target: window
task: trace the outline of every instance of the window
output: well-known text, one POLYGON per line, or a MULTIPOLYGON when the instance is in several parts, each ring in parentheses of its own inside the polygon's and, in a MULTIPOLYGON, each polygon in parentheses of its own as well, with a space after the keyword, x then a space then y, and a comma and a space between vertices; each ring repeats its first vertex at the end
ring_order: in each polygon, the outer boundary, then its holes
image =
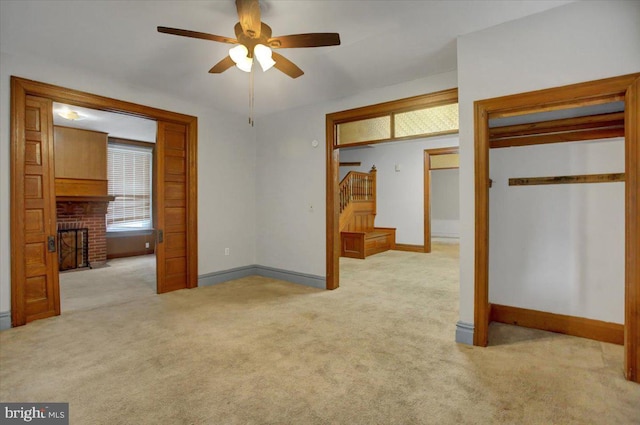
POLYGON ((385 116, 348 122, 337 125, 338 135, 338 144, 349 144, 369 141, 386 140, 391 139, 391 116, 385 116))
POLYGON ((444 105, 394 114, 394 137, 398 138, 414 136, 426 136, 451 132, 457 132, 459 127, 458 103, 444 105))
POLYGON ((106 219, 107 223, 107 231, 122 231, 148 229, 152 229, 152 174, 153 148, 134 145, 110 144, 108 146, 108 191, 109 195, 115 196, 115 200, 109 203, 106 219))
POLYGON ((458 103, 449 104, 400 112, 390 112, 383 116, 345 122, 337 124, 337 145, 346 145, 367 142, 387 141, 395 139, 425 137, 458 132, 458 103))
POLYGON ((352 145, 362 145, 406 139, 412 139, 457 133, 459 128, 459 114, 457 89, 450 89, 434 93, 407 98, 337 113, 342 115, 339 120, 334 121, 334 147, 352 145))

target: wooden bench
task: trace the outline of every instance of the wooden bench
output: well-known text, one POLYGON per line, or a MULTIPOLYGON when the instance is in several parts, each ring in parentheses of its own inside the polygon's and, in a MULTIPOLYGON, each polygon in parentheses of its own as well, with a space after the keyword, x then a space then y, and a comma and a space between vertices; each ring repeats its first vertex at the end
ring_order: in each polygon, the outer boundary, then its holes
POLYGON ((395 238, 396 228, 385 228, 375 227, 369 231, 353 232, 341 232, 341 256, 355 258, 363 259, 369 256, 395 248, 395 238))

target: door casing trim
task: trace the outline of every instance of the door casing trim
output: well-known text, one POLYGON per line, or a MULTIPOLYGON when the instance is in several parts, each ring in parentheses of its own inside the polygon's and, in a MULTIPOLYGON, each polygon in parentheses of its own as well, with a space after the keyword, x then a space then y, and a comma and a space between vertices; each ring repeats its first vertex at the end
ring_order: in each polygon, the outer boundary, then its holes
MULTIPOLYGON (((187 250, 188 254, 187 275, 187 288, 197 287, 198 278, 197 271, 197 117, 155 108, 49 84, 18 77, 11 75, 11 146, 13 147, 21 134, 24 134, 24 123, 20 123, 14 106, 24 102, 27 95, 42 97, 57 102, 105 111, 119 113, 159 121, 171 122, 185 125, 187 129, 188 156, 187 161, 187 250)), ((17 287, 19 280, 16 268, 17 256, 12 255, 11 264, 11 286, 12 326, 18 326, 26 324, 26 314, 19 304, 22 300, 17 296, 20 292, 17 287)), ((24 230, 17 227, 18 221, 16 215, 12 210, 10 222, 11 234, 11 252, 15 253, 16 236, 24 230)), ((11 205, 15 205, 17 195, 12 188, 11 193, 11 205)), ((11 187, 13 188, 16 176, 11 173, 11 187)), ((16 154, 12 148, 11 158, 12 164, 16 154)))
MULTIPOLYGON (((340 124, 402 111, 417 109, 454 103, 458 103, 458 88, 452 88, 436 92, 372 105, 338 112, 327 114, 325 123, 326 145, 326 271, 326 289, 331 290, 339 288, 339 265, 340 249, 338 193, 339 181, 339 148, 359 146, 375 143, 423 138, 425 136, 384 140, 373 142, 364 142, 338 146, 336 126, 340 124)), ((429 137, 444 134, 458 133, 449 131, 443 133, 430 135, 429 137)))
POLYGON ((637 210, 637 197, 640 192, 640 181, 634 177, 640 174, 637 156, 640 151, 640 139, 630 137, 629 128, 638 128, 638 117, 632 117, 629 112, 630 98, 628 91, 632 84, 640 77, 639 73, 610 78, 489 99, 474 101, 475 161, 475 231, 474 302, 474 345, 487 346, 491 306, 489 302, 489 191, 490 184, 489 171, 489 119, 510 116, 625 100, 625 172, 627 177, 625 191, 626 214, 625 235, 625 375, 628 380, 640 382, 640 371, 636 369, 637 359, 640 354, 640 324, 635 313, 640 303, 640 261, 634 257, 640 250, 640 215, 637 210), (629 123, 634 120, 633 126, 629 123))
POLYGON ((431 182, 432 178, 431 173, 431 155, 455 154, 459 154, 459 146, 451 147, 429 149, 424 149, 423 168, 423 172, 424 178, 423 189, 424 193, 423 197, 424 203, 423 211, 424 217, 424 237, 423 252, 427 253, 431 252, 431 200, 431 182))

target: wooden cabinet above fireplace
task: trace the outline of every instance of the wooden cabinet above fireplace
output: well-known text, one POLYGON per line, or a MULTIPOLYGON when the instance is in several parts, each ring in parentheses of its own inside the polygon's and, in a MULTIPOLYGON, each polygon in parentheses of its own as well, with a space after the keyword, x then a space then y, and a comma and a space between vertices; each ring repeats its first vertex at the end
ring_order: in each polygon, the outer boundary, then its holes
POLYGON ((72 128, 60 126, 54 126, 55 189, 57 197, 104 197, 108 196, 107 165, 107 133, 72 128))

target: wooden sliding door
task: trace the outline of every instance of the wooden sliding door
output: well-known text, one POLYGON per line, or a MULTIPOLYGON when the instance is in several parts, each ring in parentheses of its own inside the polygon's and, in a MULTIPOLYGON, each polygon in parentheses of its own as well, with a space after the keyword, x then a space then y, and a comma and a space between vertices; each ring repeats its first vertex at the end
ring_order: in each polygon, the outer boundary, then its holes
POLYGON ((195 275, 195 270, 190 275, 188 264, 191 257, 196 254, 191 253, 187 243, 188 215, 188 183, 189 179, 187 129, 186 125, 164 122, 158 122, 157 150, 157 178, 158 184, 156 206, 156 226, 158 230, 156 250, 157 262, 157 292, 162 293, 196 286, 195 275))
MULTIPOLYGON (((11 253, 13 262, 12 275, 12 321, 14 326, 21 325, 34 320, 60 314, 56 243, 56 209, 54 188, 52 103, 49 99, 27 95, 22 91, 13 104, 12 139, 12 200, 11 217, 12 247, 11 253)), ((12 89, 19 90, 19 86, 12 89)))

